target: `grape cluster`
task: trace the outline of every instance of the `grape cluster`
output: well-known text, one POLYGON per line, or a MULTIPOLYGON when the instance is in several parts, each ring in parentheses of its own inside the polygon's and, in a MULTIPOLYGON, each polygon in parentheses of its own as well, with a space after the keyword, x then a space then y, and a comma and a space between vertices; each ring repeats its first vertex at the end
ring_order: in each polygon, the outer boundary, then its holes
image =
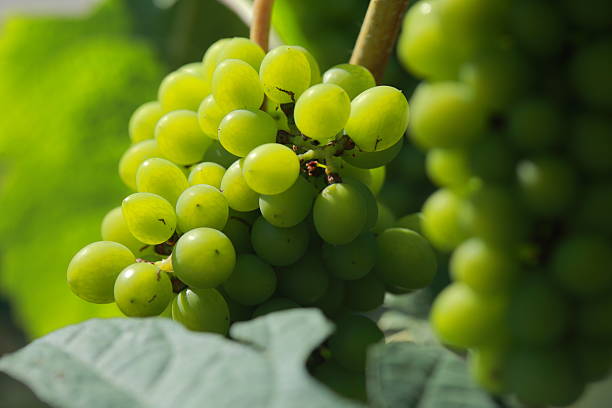
POLYGON ((191 63, 168 75, 161 83, 157 101, 146 103, 135 111, 128 126, 132 143, 119 162, 119 176, 135 192, 124 199, 122 205, 108 212, 102 223, 102 241, 88 245, 75 255, 68 268, 68 284, 79 297, 94 303, 115 302, 124 315, 136 317, 166 315, 194 330, 227 334, 229 324, 279 310, 300 307, 318 307, 337 322, 337 330, 327 343, 333 357, 315 370, 320 378, 335 378, 338 371, 354 370, 357 374, 346 376, 348 384, 336 384, 348 393, 363 369, 366 346, 383 338, 375 323, 359 314, 381 306, 386 291, 405 293, 428 285, 436 272, 436 257, 428 242, 412 229, 390 227, 379 214, 376 195, 384 182, 385 165, 397 155, 403 144, 409 116, 408 103, 401 91, 389 86, 377 86, 368 69, 347 63, 333 67, 322 74, 310 52, 298 46, 279 46, 266 54, 256 43, 242 37, 218 40, 206 51, 202 63, 191 63))
POLYGON ((416 3, 406 15, 397 51, 407 70, 424 79, 411 98, 412 117, 409 132, 412 141, 427 151, 427 175, 440 187, 423 205, 423 232, 438 249, 451 252, 450 267, 454 282, 439 295, 432 309, 431 321, 441 340, 451 346, 469 349, 473 377, 493 393, 512 393, 532 405, 567 405, 579 398, 588 383, 606 377, 612 362, 612 113, 612 2, 605 0, 568 1, 526 0, 427 0, 416 3))

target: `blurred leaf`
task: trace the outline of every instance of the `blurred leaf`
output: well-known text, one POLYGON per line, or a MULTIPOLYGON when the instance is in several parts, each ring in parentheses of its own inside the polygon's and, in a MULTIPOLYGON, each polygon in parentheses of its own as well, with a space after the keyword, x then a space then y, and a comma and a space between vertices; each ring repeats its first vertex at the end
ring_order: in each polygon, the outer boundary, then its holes
POLYGON ((310 352, 332 332, 331 324, 326 321, 320 312, 313 310, 292 310, 266 316, 247 323, 235 324, 232 335, 245 344, 233 342, 217 335, 190 332, 167 318, 94 320, 60 330, 34 342, 25 348, 0 360, 0 369, 28 384, 40 398, 57 407, 111 407, 115 408, 176 407, 205 407, 298 408, 303 407, 324 408, 359 407, 353 403, 336 396, 307 374, 303 363, 310 352))
POLYGON ((367 379, 368 393, 372 406, 390 408, 495 408, 496 404, 490 396, 472 383, 464 360, 439 346, 421 345, 405 342, 394 342, 374 346, 368 354, 367 379))

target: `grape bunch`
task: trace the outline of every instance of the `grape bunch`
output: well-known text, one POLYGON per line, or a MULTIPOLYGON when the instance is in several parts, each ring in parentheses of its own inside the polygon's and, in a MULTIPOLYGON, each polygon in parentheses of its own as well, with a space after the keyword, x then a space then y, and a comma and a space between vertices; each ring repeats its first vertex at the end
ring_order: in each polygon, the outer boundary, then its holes
POLYGON ((436 272, 436 258, 432 247, 420 234, 409 228, 394 228, 379 215, 376 195, 383 185, 386 164, 396 156, 403 145, 410 109, 402 92, 390 86, 377 86, 370 72, 360 65, 340 64, 322 73, 310 52, 299 46, 279 46, 266 54, 258 45, 245 37, 218 40, 207 50, 201 63, 191 63, 169 74, 160 84, 157 101, 145 103, 134 112, 129 124, 130 146, 119 161, 119 177, 133 192, 107 214, 102 223, 102 241, 93 243, 78 251, 68 266, 68 283, 73 292, 88 302, 115 303, 126 316, 139 317, 161 315, 170 317, 192 330, 226 334, 230 324, 280 310, 301 307, 317 307, 336 322, 337 330, 327 343, 332 356, 316 369, 317 376, 333 382, 339 371, 354 371, 337 385, 349 394, 362 375, 366 346, 383 338, 375 323, 360 314, 380 307, 387 291, 406 293, 427 286, 436 272))
POLYGON ((422 226, 426 237, 440 250, 451 252, 450 269, 454 282, 439 295, 432 308, 431 321, 441 340, 450 346, 469 350, 471 372, 478 383, 495 394, 514 394, 527 404, 565 406, 579 398, 588 384, 606 377, 612 362, 612 67, 612 2, 605 0, 566 1, 528 0, 426 0, 416 3, 406 15, 398 46, 399 57, 410 72, 424 79, 411 98, 410 138, 427 152, 426 167, 428 175, 440 188, 424 202, 422 226))

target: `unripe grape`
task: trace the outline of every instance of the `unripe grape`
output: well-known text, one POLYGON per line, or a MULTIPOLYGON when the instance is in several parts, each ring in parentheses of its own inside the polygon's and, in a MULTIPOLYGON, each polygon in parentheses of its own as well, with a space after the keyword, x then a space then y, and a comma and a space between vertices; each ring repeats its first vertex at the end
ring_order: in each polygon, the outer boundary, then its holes
POLYGON ((349 117, 351 109, 351 103, 347 94, 340 86, 332 84, 318 84, 307 89, 299 98, 295 106, 294 116, 296 125, 302 133, 308 137, 319 141, 325 143, 334 138, 344 127, 349 117))
POLYGON ((264 58, 260 68, 259 73, 266 95, 277 103, 285 103, 296 102, 299 97, 311 85, 311 72, 309 60, 303 51, 297 47, 287 46, 279 46, 270 51, 264 58))
POLYGON ((226 150, 235 155, 241 157, 247 156, 252 150, 261 145, 269 143, 276 143, 277 127, 273 118, 265 112, 258 110, 254 111, 246 110, 235 110, 226 115, 219 124, 218 131, 218 137, 221 144, 226 150))
POLYGON ((188 179, 189 184, 192 186, 199 184, 204 184, 212 186, 218 189, 220 188, 221 182, 226 170, 224 167, 219 164, 212 162, 203 162, 191 167, 188 179))
POLYGON ((182 192, 190 186, 183 170, 170 161, 159 158, 152 158, 144 161, 138 169, 136 176, 138 192, 147 192, 156 194, 164 198, 169 202, 174 205, 182 192))
POLYGON ((155 128, 155 135, 160 151, 169 159, 178 164, 189 165, 201 161, 203 156, 212 143, 212 139, 206 136, 202 131, 198 122, 198 115, 194 112, 183 110, 177 110, 169 113, 162 117, 155 128))
POLYGON ((122 271, 117 278, 114 285, 114 297, 118 307, 126 316, 135 317, 140 317, 155 316, 161 314, 167 307, 173 297, 172 286, 170 279, 167 274, 154 265, 146 263, 136 263, 129 266, 122 271))
POLYGON ((306 252, 310 237, 309 229, 305 223, 301 223, 292 227, 284 228, 278 228, 267 222, 263 217, 259 217, 254 223, 251 230, 251 242, 257 255, 265 261, 273 265, 284 266, 292 264, 301 258, 306 252))
POLYGON ((229 328, 229 311, 228 306, 222 295, 215 289, 187 289, 178 294, 173 302, 172 309, 172 318, 181 323, 190 330, 216 333, 226 335, 229 328))
POLYGON ((145 140, 131 146, 121 157, 118 168, 119 176, 126 186, 135 191, 137 190, 136 175, 139 167, 146 159, 157 157, 163 157, 156 141, 154 140, 145 140))
POLYGON ((253 254, 244 254, 238 256, 236 260, 236 265, 230 277, 223 283, 223 287, 228 296, 240 304, 250 306, 261 304, 273 295, 276 288, 276 275, 272 267, 253 254))
POLYGON ((221 110, 226 114, 234 110, 240 109, 255 110, 259 109, 262 104, 264 97, 263 88, 256 71, 247 63, 243 61, 234 59, 230 59, 224 61, 219 64, 214 72, 212 86, 212 93, 216 102, 221 110))
POLYGON ((259 146, 252 150, 244 160, 243 171, 244 180, 251 189, 260 194, 272 195, 281 193, 289 189, 296 181, 299 175, 300 167, 300 163, 296 154, 289 148, 283 145, 275 143, 268 143, 259 146))
POLYGON ((235 59, 243 61, 249 64, 254 70, 258 71, 265 54, 261 47, 256 43, 248 38, 234 37, 225 42, 218 52, 217 64, 229 59, 235 59))
POLYGON ((328 84, 334 84, 339 86, 345 90, 351 100, 364 91, 377 85, 373 76, 367 68, 360 65, 348 64, 339 64, 327 70, 324 74, 323 79, 323 83, 328 84))
POLYGON ((185 232, 201 227, 207 227, 219 230, 222 230, 227 222, 229 211, 227 200, 219 190, 211 185, 199 184, 188 188, 179 196, 176 206, 177 224, 180 231, 185 232))
POLYGON ((328 185, 319 195, 315 201, 313 212, 313 217, 315 226, 318 233, 325 241, 331 244, 338 245, 347 244, 356 238, 363 230, 366 220, 366 202, 357 188, 348 184, 342 183, 328 185))
POLYGON ((132 143, 137 143, 146 140, 154 138, 154 131, 157 123, 165 113, 158 101, 152 101, 144 104, 134 111, 129 122, 129 133, 132 143))
POLYGON ((184 109, 196 112, 203 99, 210 93, 210 85, 201 77, 185 71, 176 71, 167 75, 161 83, 158 93, 158 99, 165 112, 184 109))
POLYGON ((228 202, 229 207, 237 211, 244 212, 255 210, 258 206, 259 195, 248 186, 243 175, 244 159, 240 159, 235 161, 227 170, 222 178, 220 191, 222 191, 228 202))
POLYGON ((365 370, 366 354, 369 347, 374 344, 383 341, 384 337, 382 332, 375 323, 366 317, 359 315, 345 314, 336 321, 336 330, 329 339, 329 347, 334 360, 347 369, 358 372, 365 370))

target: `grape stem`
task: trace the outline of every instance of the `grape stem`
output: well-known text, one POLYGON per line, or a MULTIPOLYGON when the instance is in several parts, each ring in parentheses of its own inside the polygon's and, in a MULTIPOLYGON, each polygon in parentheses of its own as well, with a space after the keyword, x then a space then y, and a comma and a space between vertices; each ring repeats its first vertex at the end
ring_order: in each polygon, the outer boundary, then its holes
POLYGON ((263 50, 267 52, 269 43, 271 21, 273 5, 274 5, 274 0, 254 0, 253 7, 253 19, 250 28, 250 39, 260 45, 263 50))
POLYGON ((273 0, 261 1, 255 0, 254 4, 248 0, 216 0, 235 13, 247 26, 251 27, 251 38, 259 44, 263 45, 253 38, 253 28, 259 23, 258 20, 256 8, 258 7, 258 3, 262 3, 269 2, 270 4, 269 10, 266 11, 269 15, 267 19, 267 27, 264 31, 270 34, 266 38, 266 47, 261 46, 267 51, 268 45, 268 38, 270 45, 275 46, 281 45, 282 43, 279 36, 274 29, 270 27, 270 18, 272 10, 272 6, 273 0))
POLYGON ((370 0, 369 6, 352 54, 350 61, 351 64, 361 65, 369 69, 375 78, 377 83, 381 82, 387 64, 400 28, 402 18, 408 4, 408 0, 370 0))

